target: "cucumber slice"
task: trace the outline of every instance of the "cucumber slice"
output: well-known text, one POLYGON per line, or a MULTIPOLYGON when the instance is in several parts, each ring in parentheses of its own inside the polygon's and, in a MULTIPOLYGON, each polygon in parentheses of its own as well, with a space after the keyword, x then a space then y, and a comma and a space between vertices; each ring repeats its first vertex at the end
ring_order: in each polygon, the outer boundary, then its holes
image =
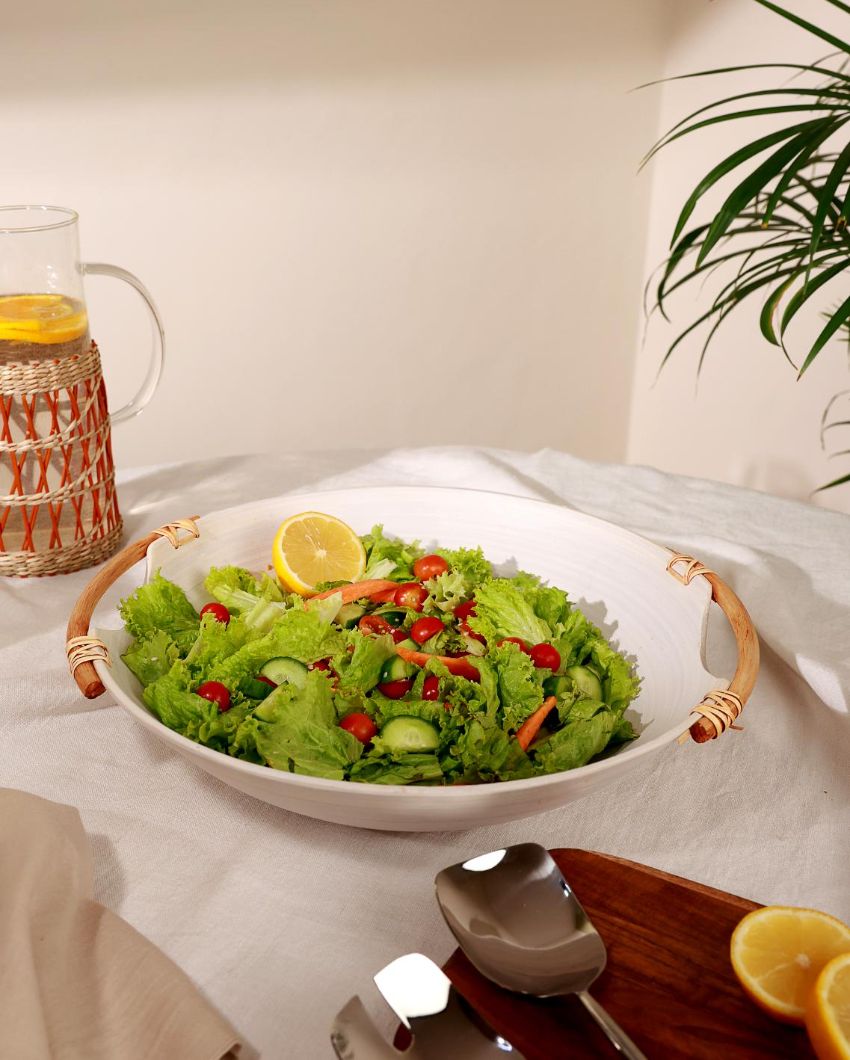
POLYGON ((398 655, 395 655, 385 663, 381 672, 379 683, 383 683, 405 679, 409 677, 413 674, 415 668, 406 662, 398 655))
POLYGON ((554 676, 554 675, 544 680, 543 685, 543 691, 546 696, 554 696, 559 697, 563 695, 573 695, 573 691, 575 686, 573 680, 565 676, 554 676))
POLYGON ((276 657, 267 661, 260 670, 260 674, 279 684, 289 683, 299 688, 305 687, 307 676, 307 667, 296 659, 288 657, 276 657))
POLYGON ((266 702, 264 701, 257 706, 254 711, 254 716, 263 721, 273 721, 275 709, 274 702, 266 702))
POLYGON ((355 602, 342 605, 337 615, 336 621, 343 626, 350 627, 354 626, 357 622, 366 612, 366 607, 355 602))
POLYGON ((583 666, 575 666, 567 669, 566 674, 572 679, 582 695, 593 700, 603 701, 602 683, 594 672, 583 666))
POLYGON ((410 638, 407 639, 399 643, 397 647, 419 652, 423 650, 421 645, 418 644, 410 638))
POLYGON ((406 618, 407 612, 398 608, 393 606, 377 608, 374 614, 381 617, 392 626, 397 628, 401 626, 406 618))
POLYGON ((423 719, 407 716, 398 716, 387 722, 380 731, 380 737, 385 747, 394 752, 426 752, 436 750, 439 745, 439 735, 435 727, 423 719))

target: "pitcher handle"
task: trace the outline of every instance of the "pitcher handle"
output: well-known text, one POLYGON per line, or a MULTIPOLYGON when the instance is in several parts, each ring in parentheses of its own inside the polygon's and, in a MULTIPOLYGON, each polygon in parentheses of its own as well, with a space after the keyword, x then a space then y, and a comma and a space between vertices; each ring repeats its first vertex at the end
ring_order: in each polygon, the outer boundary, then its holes
POLYGON ((113 265, 101 263, 81 263, 81 269, 84 274, 109 276, 123 280, 136 290, 149 308, 155 323, 153 348, 147 372, 140 388, 133 398, 124 406, 111 414, 110 418, 114 425, 134 417, 146 406, 156 389, 162 373, 164 358, 164 331, 161 319, 149 292, 137 277, 122 268, 113 265))

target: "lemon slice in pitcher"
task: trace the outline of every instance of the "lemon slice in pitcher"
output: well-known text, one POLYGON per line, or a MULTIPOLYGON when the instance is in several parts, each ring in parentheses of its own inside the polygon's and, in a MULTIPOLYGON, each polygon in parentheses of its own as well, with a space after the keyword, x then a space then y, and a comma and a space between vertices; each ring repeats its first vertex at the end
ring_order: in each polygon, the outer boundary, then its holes
POLYGON ((39 294, 0 295, 0 341, 19 341, 42 344, 54 344, 71 341, 84 335, 88 326, 87 314, 82 302, 62 294, 39 294))
POLYGON ((365 550, 359 537, 347 524, 332 516, 316 512, 303 512, 288 518, 279 527, 274 539, 272 553, 274 568, 282 584, 290 590, 306 596, 316 591, 316 587, 324 582, 353 581, 362 576, 366 563, 365 550))

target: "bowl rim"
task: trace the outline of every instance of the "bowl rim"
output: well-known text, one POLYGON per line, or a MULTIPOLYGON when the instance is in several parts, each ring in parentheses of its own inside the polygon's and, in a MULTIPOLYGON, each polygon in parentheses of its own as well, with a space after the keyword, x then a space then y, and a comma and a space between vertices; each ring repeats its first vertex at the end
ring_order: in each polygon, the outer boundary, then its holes
MULTIPOLYGON (((437 799, 465 798, 492 799, 497 791, 510 792, 543 790, 577 776, 590 777, 610 769, 613 763, 644 758, 688 733, 693 720, 689 711, 679 723, 645 743, 633 744, 603 759, 572 769, 535 777, 488 783, 423 786, 369 784, 318 777, 279 770, 228 755, 198 743, 171 729, 128 695, 114 680, 106 661, 98 660, 93 664, 104 686, 137 721, 174 746, 178 752, 223 765, 249 777, 264 777, 272 784, 288 784, 300 788, 339 793, 355 786, 367 798, 378 799, 390 796, 421 797, 424 792, 437 799)), ((658 553, 660 559, 670 557, 672 551, 642 535, 608 520, 550 500, 502 491, 423 484, 365 485, 293 491, 215 510, 198 519, 226 516, 270 503, 296 497, 345 492, 406 491, 420 493, 425 491, 458 493, 508 498, 560 510, 581 521, 600 524, 630 538, 638 540, 658 553)), ((727 680, 711 673, 705 664, 707 621, 712 600, 710 592, 705 596, 699 650, 705 671, 721 686, 729 684, 727 680)), ((154 570, 153 561, 157 552, 170 547, 163 538, 158 538, 146 551, 143 584, 148 582, 154 570)), ((97 626, 94 635, 112 635, 120 631, 97 626)))

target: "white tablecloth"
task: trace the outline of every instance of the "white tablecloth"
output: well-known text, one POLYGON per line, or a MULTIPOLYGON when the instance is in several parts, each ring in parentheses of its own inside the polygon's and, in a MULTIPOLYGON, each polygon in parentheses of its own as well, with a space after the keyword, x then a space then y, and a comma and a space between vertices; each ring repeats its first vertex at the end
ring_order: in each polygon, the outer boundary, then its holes
POLYGON ((328 1029, 332 1016, 354 991, 369 997, 371 975, 400 953, 418 949, 441 963, 454 947, 433 902, 433 876, 441 866, 508 843, 532 840, 551 846, 578 846, 617 854, 764 902, 811 905, 850 918, 850 518, 735 488, 633 468, 590 464, 550 450, 535 454, 459 449, 432 450, 255 457, 150 469, 123 475, 120 497, 130 539, 175 518, 298 489, 349 485, 417 483, 471 486, 549 499, 615 521, 698 557, 727 578, 749 606, 764 641, 762 677, 742 719, 746 729, 700 747, 691 743, 654 757, 618 784, 559 811, 509 825, 453 834, 389 834, 347 829, 298 817, 243 796, 196 769, 145 733, 108 699, 86 702, 68 677, 63 650, 65 621, 91 571, 66 577, 0 582, 0 784, 76 805, 94 845, 97 897, 155 942, 187 972, 265 1057, 329 1057, 328 1029))

